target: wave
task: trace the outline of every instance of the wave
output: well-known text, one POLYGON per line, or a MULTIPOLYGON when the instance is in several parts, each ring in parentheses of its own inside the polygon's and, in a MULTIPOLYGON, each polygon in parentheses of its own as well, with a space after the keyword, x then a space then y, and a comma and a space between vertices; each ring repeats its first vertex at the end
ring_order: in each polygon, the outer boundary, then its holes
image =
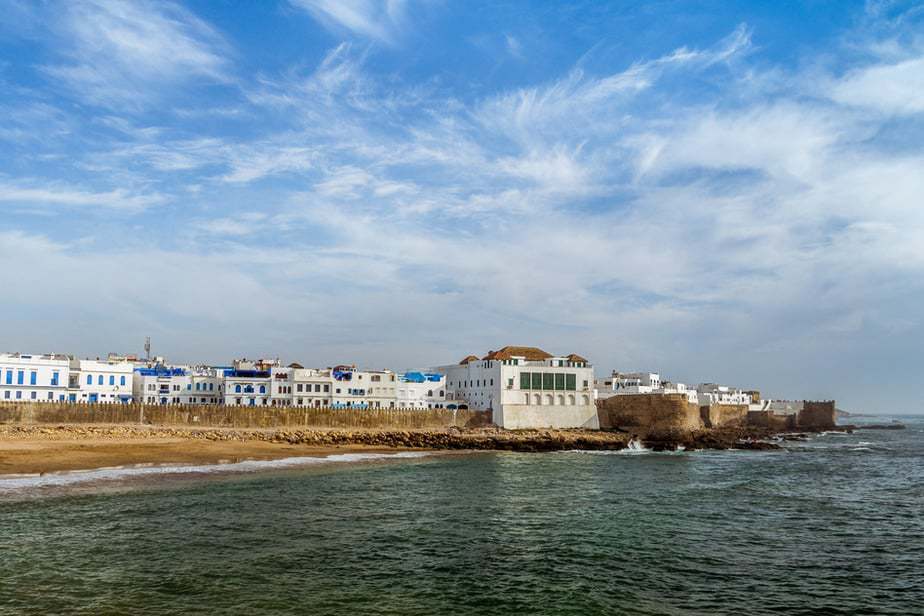
POLYGON ((238 462, 197 465, 172 464, 166 465, 141 464, 127 466, 107 467, 89 470, 65 471, 44 474, 0 475, 0 493, 18 491, 26 489, 54 487, 64 487, 81 483, 116 480, 148 476, 223 473, 244 473, 334 463, 365 462, 363 461, 417 458, 432 455, 427 452, 400 452, 395 454, 383 453, 355 453, 335 454, 324 457, 306 456, 284 458, 269 460, 247 460, 238 462))

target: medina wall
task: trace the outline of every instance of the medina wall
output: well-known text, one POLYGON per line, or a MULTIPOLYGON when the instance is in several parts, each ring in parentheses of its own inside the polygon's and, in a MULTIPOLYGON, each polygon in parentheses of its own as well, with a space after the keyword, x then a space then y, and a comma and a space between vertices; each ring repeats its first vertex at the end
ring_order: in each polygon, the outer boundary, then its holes
POLYGON ((800 428, 823 429, 829 429, 836 426, 836 406, 834 401, 805 401, 803 408, 798 414, 797 419, 797 424, 800 428))
POLYGON ((288 407, 283 408, 211 405, 88 404, 63 403, 0 403, 0 423, 39 424, 141 424, 175 426, 243 428, 296 428, 367 429, 444 429, 450 427, 483 427, 491 424, 491 413, 484 411, 440 409, 327 409, 288 407))
POLYGON ((744 405, 716 404, 700 407, 700 412, 704 427, 709 428, 732 427, 740 427, 745 426, 748 422, 748 407, 744 405))
POLYGON ((618 428, 631 428, 655 432, 691 431, 700 429, 704 426, 699 406, 688 402, 684 394, 638 394, 636 395, 617 395, 600 401, 598 410, 600 427, 605 429, 618 428))
POLYGON ((508 429, 576 428, 599 429, 599 425, 597 409, 594 405, 516 405, 504 404, 501 412, 495 414, 495 420, 498 426, 508 429))

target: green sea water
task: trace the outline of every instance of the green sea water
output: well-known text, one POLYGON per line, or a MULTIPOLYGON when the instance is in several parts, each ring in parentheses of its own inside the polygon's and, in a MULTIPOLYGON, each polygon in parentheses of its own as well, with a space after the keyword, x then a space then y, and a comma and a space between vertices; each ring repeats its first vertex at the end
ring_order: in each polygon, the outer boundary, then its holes
POLYGON ((820 435, 775 452, 613 453, 482 453, 372 459, 348 456, 326 463, 295 462, 286 467, 247 465, 216 473, 203 468, 126 470, 40 478, 0 478, 0 614, 21 614, 791 614, 924 614, 924 421, 905 418, 909 430, 820 435))

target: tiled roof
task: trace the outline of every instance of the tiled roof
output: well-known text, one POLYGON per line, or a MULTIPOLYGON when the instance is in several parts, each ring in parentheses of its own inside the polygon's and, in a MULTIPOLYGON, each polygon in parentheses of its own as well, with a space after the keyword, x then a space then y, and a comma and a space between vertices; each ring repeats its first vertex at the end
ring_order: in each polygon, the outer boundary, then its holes
POLYGON ((478 361, 479 359, 477 356, 473 355, 469 355, 459 362, 460 365, 464 365, 469 363, 473 361, 478 361))
POLYGON ((566 357, 567 360, 571 362, 579 362, 588 363, 588 360, 576 354, 572 353, 567 356, 566 357))
POLYGON ((489 360, 507 360, 515 357, 524 358, 527 360, 538 361, 549 359, 554 356, 536 347, 516 346, 505 346, 499 350, 490 352, 482 359, 489 360))

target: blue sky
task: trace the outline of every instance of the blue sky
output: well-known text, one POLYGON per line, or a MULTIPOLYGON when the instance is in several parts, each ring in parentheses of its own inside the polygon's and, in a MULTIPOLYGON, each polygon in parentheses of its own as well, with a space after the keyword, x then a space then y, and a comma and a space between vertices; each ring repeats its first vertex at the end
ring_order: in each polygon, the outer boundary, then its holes
POLYGON ((235 356, 270 355, 321 366, 343 361, 398 369, 444 363, 511 343, 588 355, 600 372, 650 368, 687 383, 708 380, 761 389, 771 397, 838 398, 845 408, 874 411, 920 411, 914 385, 922 381, 924 275, 924 5, 918 2, 486 2, 334 0, 156 3, 103 0, 42 3, 0 0, 0 263, 0 333, 4 349, 98 354, 139 351, 146 334, 171 360, 225 362, 235 356))

